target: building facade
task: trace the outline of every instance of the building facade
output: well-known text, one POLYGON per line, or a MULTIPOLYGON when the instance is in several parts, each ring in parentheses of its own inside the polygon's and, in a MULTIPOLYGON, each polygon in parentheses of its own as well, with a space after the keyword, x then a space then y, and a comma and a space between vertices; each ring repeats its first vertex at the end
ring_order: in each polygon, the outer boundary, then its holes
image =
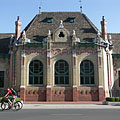
POLYGON ((78 12, 42 12, 34 17, 33 19, 21 33, 21 22, 19 16, 15 23, 16 27, 16 31, 15 34, 0 34, 1 49, 0 53, 0 88, 1 92, 8 87, 14 87, 18 92, 22 100, 27 101, 101 101, 105 99, 105 97, 112 96, 119 96, 119 79, 118 75, 120 74, 119 69, 119 63, 116 69, 115 64, 118 59, 118 53, 114 52, 113 45, 115 40, 110 38, 117 35, 113 34, 107 34, 105 18, 103 16, 101 23, 101 33, 88 18, 85 14, 78 12), (116 80, 116 85, 114 84, 116 80), (5 44, 3 47, 3 43, 5 44), (5 51, 5 47, 7 48, 5 51))

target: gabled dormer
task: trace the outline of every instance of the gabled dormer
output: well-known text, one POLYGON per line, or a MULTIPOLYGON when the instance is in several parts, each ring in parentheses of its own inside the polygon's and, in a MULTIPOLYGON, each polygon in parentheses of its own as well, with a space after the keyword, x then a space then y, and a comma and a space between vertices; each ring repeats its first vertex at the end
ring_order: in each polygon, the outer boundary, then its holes
POLYGON ((70 34, 68 30, 64 28, 63 22, 61 19, 59 27, 54 31, 53 36, 53 41, 58 42, 69 42, 69 38, 70 34))

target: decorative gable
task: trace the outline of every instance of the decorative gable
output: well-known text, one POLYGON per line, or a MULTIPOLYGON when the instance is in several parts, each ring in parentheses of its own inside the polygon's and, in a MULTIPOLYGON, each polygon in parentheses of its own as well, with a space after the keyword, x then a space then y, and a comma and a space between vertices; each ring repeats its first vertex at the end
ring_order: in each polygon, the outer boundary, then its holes
POLYGON ((61 20, 59 28, 57 29, 56 30, 53 34, 54 38, 54 41, 59 42, 68 42, 69 40, 69 31, 68 33, 67 29, 64 28, 63 23, 61 20))

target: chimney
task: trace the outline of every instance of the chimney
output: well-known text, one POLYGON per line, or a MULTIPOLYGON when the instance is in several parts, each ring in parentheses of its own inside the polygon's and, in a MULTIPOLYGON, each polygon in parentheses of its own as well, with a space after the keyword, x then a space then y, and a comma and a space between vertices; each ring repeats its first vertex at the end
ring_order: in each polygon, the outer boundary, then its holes
POLYGON ((102 38, 106 40, 107 38, 107 22, 105 20, 104 16, 102 16, 101 26, 102 38))
POLYGON ((16 39, 18 39, 20 37, 21 33, 21 24, 22 24, 20 20, 19 21, 19 17, 18 15, 17 20, 15 23, 16 27, 15 30, 16 39))

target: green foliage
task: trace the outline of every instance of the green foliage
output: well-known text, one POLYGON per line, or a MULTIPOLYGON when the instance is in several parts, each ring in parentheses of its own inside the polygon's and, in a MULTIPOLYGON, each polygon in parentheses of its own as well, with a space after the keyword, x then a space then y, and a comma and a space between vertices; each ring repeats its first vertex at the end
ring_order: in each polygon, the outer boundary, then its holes
POLYGON ((115 101, 118 102, 119 102, 119 97, 115 97, 115 101))
POLYGON ((111 97, 106 97, 106 101, 111 101, 111 97))
MULTIPOLYGON (((18 97, 17 99, 16 97, 16 101, 20 101, 22 100, 18 97)), ((2 99, 2 98, 1 96, 0 99, 0 103, 2 99)))
POLYGON ((2 98, 1 96, 0 99, 0 103, 2 99, 2 98))
POLYGON ((22 100, 18 97, 17 99, 16 97, 16 101, 20 101, 22 100))
POLYGON ((119 102, 120 101, 120 97, 108 97, 107 96, 106 101, 115 102, 119 102))

